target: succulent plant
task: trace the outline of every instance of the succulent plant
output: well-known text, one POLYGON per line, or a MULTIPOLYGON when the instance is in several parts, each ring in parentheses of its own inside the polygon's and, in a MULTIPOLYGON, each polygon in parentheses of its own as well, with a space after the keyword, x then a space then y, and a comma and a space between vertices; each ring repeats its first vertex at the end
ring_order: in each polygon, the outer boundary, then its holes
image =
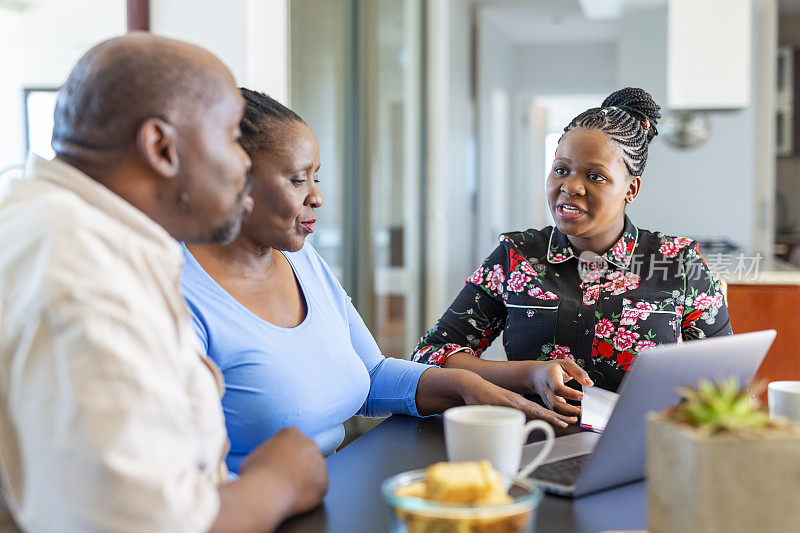
POLYGON ((753 390, 740 387, 736 378, 713 382, 701 379, 696 388, 683 387, 677 391, 682 401, 673 408, 671 415, 677 421, 690 425, 710 434, 722 432, 744 432, 778 426, 774 420, 770 420, 768 413, 760 408, 760 403, 756 398, 753 390))

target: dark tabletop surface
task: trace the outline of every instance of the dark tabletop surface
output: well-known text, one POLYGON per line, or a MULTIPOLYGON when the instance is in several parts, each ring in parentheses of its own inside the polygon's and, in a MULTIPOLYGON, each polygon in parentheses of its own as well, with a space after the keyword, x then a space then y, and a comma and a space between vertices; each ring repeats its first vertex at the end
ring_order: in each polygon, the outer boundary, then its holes
MULTIPOLYGON (((383 480, 400 472, 422 468, 446 459, 441 415, 424 419, 394 415, 342 450, 328 458, 329 489, 322 506, 308 513, 289 520, 277 530, 281 533, 367 533, 388 531, 389 510, 378 487, 383 480)), ((594 533, 609 530, 645 530, 646 516, 645 483, 639 482, 576 499, 547 495, 538 510, 536 531, 540 533, 555 532, 594 533)))

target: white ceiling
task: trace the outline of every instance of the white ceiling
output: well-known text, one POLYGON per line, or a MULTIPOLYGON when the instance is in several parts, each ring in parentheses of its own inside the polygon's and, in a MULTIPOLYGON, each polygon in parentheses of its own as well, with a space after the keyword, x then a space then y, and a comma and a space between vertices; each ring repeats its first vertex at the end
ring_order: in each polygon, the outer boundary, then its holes
POLYGON ((577 0, 530 0, 525 2, 496 0, 481 5, 482 21, 498 29, 514 44, 573 43, 608 41, 614 40, 617 32, 616 21, 590 21, 585 18, 577 0))
POLYGON ((31 6, 30 0, 0 0, 0 9, 5 9, 21 11, 31 6))
MULTIPOLYGON (((483 0, 478 3, 483 21, 502 31, 510 41, 516 44, 557 44, 607 42, 617 40, 617 20, 587 20, 578 0, 483 0)), ((620 4, 623 9, 641 9, 664 6, 667 0, 588 0, 610 4, 620 4)), ((796 2, 800 5, 800 0, 786 0, 796 2)))

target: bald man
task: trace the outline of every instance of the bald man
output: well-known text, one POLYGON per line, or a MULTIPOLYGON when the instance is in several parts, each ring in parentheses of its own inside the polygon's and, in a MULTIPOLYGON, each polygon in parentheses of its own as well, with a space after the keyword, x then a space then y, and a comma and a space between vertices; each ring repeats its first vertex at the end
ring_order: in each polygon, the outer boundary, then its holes
POLYGON ((225 243, 237 236, 242 215, 253 206, 245 176, 251 163, 238 142, 243 103, 230 72, 215 56, 195 46, 146 34, 132 34, 96 45, 78 62, 58 96, 52 144, 57 156, 52 162, 33 156, 26 168, 27 178, 13 184, 0 206, 0 531, 263 531, 272 529, 286 517, 319 505, 327 484, 324 461, 312 441, 290 428, 259 447, 242 465, 239 479, 228 483, 223 460, 228 447, 220 401, 222 386, 217 369, 199 352, 178 287, 183 254, 176 240, 205 243, 225 243))

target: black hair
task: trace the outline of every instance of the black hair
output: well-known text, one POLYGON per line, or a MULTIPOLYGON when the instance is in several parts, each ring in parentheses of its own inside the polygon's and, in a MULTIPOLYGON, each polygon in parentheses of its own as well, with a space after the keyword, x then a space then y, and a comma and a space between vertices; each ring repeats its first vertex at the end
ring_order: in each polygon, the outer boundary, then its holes
POLYGON ((300 116, 290 109, 266 94, 241 87, 240 91, 245 100, 244 112, 240 127, 242 134, 241 143, 246 152, 251 155, 256 152, 269 146, 270 142, 274 140, 274 134, 279 127, 290 122, 305 123, 300 116))
POLYGON ((658 133, 656 123, 661 117, 660 106, 656 104, 649 93, 639 88, 626 87, 611 94, 603 101, 602 106, 586 110, 574 118, 564 129, 565 134, 576 128, 594 129, 601 130, 617 142, 623 145, 624 161, 628 171, 632 176, 642 176, 647 160, 649 144, 658 133))

